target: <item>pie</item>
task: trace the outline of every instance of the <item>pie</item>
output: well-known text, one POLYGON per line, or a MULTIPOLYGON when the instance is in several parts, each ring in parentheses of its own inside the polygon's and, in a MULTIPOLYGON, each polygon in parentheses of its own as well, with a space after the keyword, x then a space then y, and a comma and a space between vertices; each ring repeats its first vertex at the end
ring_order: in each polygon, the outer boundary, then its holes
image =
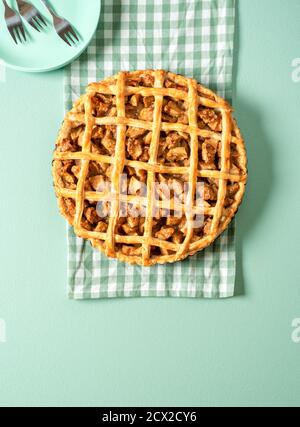
POLYGON ((67 114, 57 140, 54 154, 53 169, 54 185, 61 213, 73 227, 76 235, 89 240, 94 247, 102 251, 108 256, 130 263, 148 266, 181 260, 208 246, 226 229, 236 212, 244 194, 247 177, 247 162, 244 144, 240 131, 232 115, 232 108, 225 100, 192 79, 161 70, 144 70, 146 71, 123 72, 97 83, 90 84, 84 94, 67 114))

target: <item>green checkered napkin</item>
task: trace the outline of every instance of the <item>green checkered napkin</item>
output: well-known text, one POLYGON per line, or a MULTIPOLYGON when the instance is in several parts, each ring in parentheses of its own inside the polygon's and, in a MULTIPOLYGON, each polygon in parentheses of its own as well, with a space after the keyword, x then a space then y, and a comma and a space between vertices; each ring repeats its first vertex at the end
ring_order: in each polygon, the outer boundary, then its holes
MULTIPOLYGON (((231 95, 233 48, 235 7, 235 0, 115 0, 102 0, 101 18, 96 34, 86 52, 66 69, 65 82, 65 109, 70 110, 72 104, 85 90, 88 83, 102 79, 123 70, 158 68, 193 77, 203 84, 213 89, 220 95, 230 99, 231 95)), ((71 227, 68 226, 68 293, 70 298, 80 299, 122 297, 157 296, 190 297, 230 297, 234 295, 235 261, 234 222, 210 247, 183 261, 166 265, 158 265, 150 267, 132 266, 107 257, 91 247, 90 243, 75 236, 71 227)))

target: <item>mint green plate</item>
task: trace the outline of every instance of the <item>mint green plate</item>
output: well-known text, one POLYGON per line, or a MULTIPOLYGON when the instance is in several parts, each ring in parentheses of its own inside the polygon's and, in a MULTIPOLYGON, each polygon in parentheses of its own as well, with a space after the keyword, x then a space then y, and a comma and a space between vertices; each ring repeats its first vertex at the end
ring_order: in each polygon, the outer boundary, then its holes
MULTIPOLYGON (((86 48, 90 42, 96 30, 99 19, 101 7, 101 0, 50 0, 49 2, 54 8, 57 14, 67 19, 75 28, 80 38, 80 43, 75 47, 69 47, 56 33, 52 25, 52 20, 51 16, 43 4, 40 0, 28 0, 35 5, 46 20, 48 24, 45 30, 38 32, 31 27, 27 22, 23 20, 24 26, 26 30, 27 39, 26 43, 16 45, 10 35, 5 24, 3 3, 0 4, 0 58, 10 67, 21 71, 30 72, 44 72, 60 68, 66 65, 78 57, 86 48)), ((8 0, 7 3, 16 10, 18 10, 15 0, 8 0)))

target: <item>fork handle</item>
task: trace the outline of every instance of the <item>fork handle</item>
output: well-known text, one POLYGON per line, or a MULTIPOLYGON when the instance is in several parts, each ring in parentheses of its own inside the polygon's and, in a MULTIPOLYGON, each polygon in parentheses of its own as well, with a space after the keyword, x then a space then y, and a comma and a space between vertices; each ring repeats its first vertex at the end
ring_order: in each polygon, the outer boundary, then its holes
POLYGON ((7 0, 2 0, 3 3, 5 8, 5 12, 7 12, 11 10, 12 11, 14 10, 8 5, 7 0))
POLYGON ((53 9, 50 5, 48 1, 46 0, 41 0, 46 7, 53 17, 56 16, 56 15, 53 9))
POLYGON ((20 11, 20 8, 24 5, 24 1, 20 0, 16 0, 17 5, 20 11))

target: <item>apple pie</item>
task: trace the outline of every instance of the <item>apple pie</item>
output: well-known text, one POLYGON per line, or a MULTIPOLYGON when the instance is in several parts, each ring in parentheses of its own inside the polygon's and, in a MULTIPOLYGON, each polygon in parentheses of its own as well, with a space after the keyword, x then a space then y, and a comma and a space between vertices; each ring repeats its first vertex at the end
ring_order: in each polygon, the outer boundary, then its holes
POLYGON ((239 129, 232 115, 232 108, 225 100, 192 79, 161 70, 144 70, 146 71, 123 72, 97 83, 90 84, 86 92, 74 105, 71 111, 67 113, 56 143, 53 164, 54 185, 61 213, 73 227, 76 235, 90 241, 94 247, 102 251, 108 256, 130 263, 148 266, 181 260, 208 246, 226 229, 236 212, 244 194, 247 177, 247 164, 244 143, 239 129))

